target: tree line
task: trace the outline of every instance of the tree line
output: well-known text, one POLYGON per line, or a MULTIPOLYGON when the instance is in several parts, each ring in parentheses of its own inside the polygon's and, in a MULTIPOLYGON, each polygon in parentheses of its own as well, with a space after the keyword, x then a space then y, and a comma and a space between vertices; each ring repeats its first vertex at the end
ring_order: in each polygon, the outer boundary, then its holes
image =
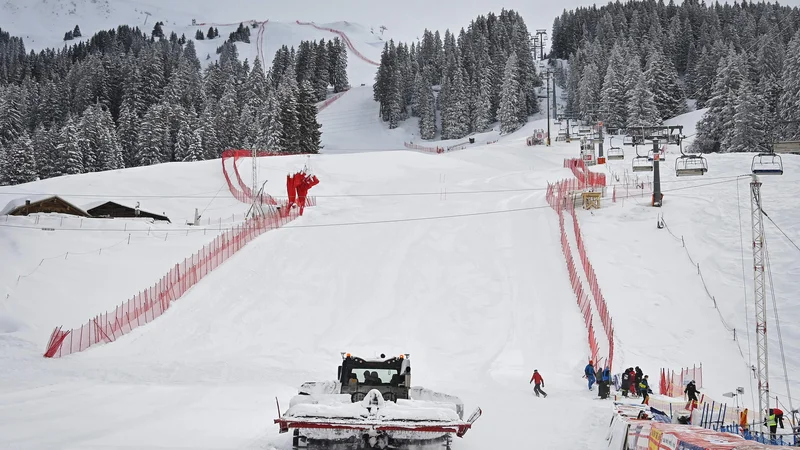
POLYGON ((202 69, 193 41, 184 41, 173 34, 168 38, 149 37, 137 28, 121 26, 116 29, 99 32, 88 40, 68 47, 27 53, 21 39, 0 30, 0 185, 17 184, 56 176, 116 169, 175 161, 192 161, 216 158, 227 148, 256 148, 289 153, 319 152, 321 135, 315 102, 324 100, 329 83, 339 90, 347 88, 347 79, 337 72, 346 66, 346 51, 341 43, 300 43, 302 49, 326 49, 313 73, 300 64, 298 56, 308 54, 307 50, 282 49, 278 51, 272 68, 266 73, 260 60, 240 60, 235 44, 226 41, 220 48, 218 60, 202 69), (335 77, 326 70, 327 48, 336 48, 335 77))
POLYGON ((769 3, 715 3, 710 6, 696 0, 686 0, 681 5, 645 0, 567 11, 554 20, 550 63, 556 68, 557 79, 568 92, 568 111, 615 126, 655 124, 686 111, 687 99, 692 100, 697 108, 709 108, 700 123, 692 147, 697 151, 761 151, 769 149, 772 141, 800 137, 800 112, 797 108, 800 83, 800 15, 798 9, 769 3))
POLYGON ((471 22, 466 31, 462 28, 457 36, 446 29, 443 41, 439 31, 425 30, 422 40, 411 44, 388 42, 384 46, 374 87, 374 100, 380 103, 379 116, 393 128, 410 117, 418 117, 420 138, 433 140, 439 130, 441 139, 460 139, 470 134, 488 131, 495 122, 500 121, 501 132, 508 133, 517 129, 527 122, 528 116, 539 111, 536 88, 543 84, 536 72, 529 32, 521 16, 512 10, 502 10, 499 15, 480 16, 471 22))

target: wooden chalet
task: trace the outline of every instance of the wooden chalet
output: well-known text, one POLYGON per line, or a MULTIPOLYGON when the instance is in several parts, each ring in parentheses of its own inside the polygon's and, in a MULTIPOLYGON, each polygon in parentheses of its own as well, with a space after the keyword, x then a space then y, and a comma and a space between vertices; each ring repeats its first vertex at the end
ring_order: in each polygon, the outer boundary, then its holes
POLYGON ((75 205, 56 195, 48 195, 44 196, 38 196, 24 197, 13 200, 0 211, 0 215, 25 216, 37 213, 53 213, 66 214, 84 217, 91 217, 89 213, 83 209, 75 205))
POLYGON ((132 207, 113 201, 102 201, 95 202, 84 207, 86 211, 91 217, 98 218, 148 218, 159 221, 171 222, 167 216, 142 210, 138 207, 132 207))

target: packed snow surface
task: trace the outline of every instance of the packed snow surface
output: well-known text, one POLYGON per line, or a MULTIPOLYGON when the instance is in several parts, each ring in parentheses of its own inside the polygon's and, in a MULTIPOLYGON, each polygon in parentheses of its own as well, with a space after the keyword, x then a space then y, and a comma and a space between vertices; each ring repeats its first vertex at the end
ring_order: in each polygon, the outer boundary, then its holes
MULTIPOLYGON (((570 286, 560 246, 557 216, 545 202, 546 183, 572 177, 561 161, 578 155, 578 143, 525 147, 525 136, 547 124, 541 119, 489 146, 481 143, 441 155, 404 151, 352 153, 345 150, 398 149, 409 136, 377 122, 354 121, 352 132, 333 120, 349 109, 366 110, 369 88, 357 88, 342 97, 339 113, 321 116, 329 152, 311 157, 261 158, 258 173, 270 194, 283 195, 286 175, 305 166, 322 180, 311 192, 319 202, 300 219, 255 240, 200 283, 157 320, 110 344, 54 361, 41 356, 53 326, 74 327, 128 299, 213 238, 221 229, 241 221, 248 208, 229 195, 219 161, 180 163, 58 178, 0 189, 0 205, 28 196, 56 194, 79 206, 106 199, 141 203, 142 209, 166 213, 173 223, 47 215, 0 218, 0 289, 0 448, 221 448, 288 449, 291 436, 277 434, 275 397, 285 409, 303 382, 333 380, 342 350, 365 357, 410 353, 414 366, 413 384, 461 397, 467 412, 482 406, 484 415, 455 447, 462 450, 528 446, 531 442, 548 449, 602 449, 610 415, 609 403, 594 399, 581 376, 588 357, 585 328, 570 286), (527 382, 534 368, 544 375, 547 398, 536 398, 527 382), (202 215, 199 226, 187 226, 197 208, 202 215)), ((617 186, 617 202, 605 197, 602 210, 577 211, 587 247, 614 320, 617 354, 614 369, 640 365, 656 390, 659 369, 704 364, 704 392, 715 398, 741 385, 751 394, 747 319, 753 344, 748 179, 751 155, 711 155, 707 176, 677 179, 672 172, 677 149, 669 147, 662 171, 664 207, 649 207, 648 193, 638 188, 649 176, 630 173, 632 149, 625 147, 627 159, 600 167, 617 186), (697 275, 697 262, 718 310, 697 275), (721 317, 738 331, 737 340, 722 324, 721 317), (657 214, 662 214, 669 228, 657 229, 657 214)), ((763 178, 764 209, 788 238, 767 221, 774 286, 790 373, 798 373, 797 327, 800 311, 789 299, 798 288, 797 251, 788 240, 800 241, 800 226, 791 190, 800 180, 800 162, 796 156, 784 156, 785 176, 763 178)), ((785 397, 776 334, 770 334, 773 394, 785 397)), ((249 159, 244 158, 241 173, 249 183, 249 159)))

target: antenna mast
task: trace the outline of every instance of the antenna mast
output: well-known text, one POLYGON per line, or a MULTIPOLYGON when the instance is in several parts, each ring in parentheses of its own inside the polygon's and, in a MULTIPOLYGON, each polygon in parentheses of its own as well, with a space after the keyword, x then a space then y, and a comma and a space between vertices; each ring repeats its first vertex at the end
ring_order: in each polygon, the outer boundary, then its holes
POLYGON ((754 173, 750 184, 751 190, 751 208, 753 247, 754 279, 757 344, 758 379, 759 401, 759 423, 763 423, 766 412, 769 408, 768 352, 766 313, 766 290, 765 267, 765 239, 760 190, 762 184, 754 173))

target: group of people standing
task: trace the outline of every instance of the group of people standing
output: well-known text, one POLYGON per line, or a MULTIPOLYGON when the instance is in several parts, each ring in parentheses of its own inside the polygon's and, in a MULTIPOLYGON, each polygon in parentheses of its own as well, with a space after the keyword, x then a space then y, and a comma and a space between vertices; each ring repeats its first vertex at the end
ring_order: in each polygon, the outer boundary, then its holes
POLYGON ((642 404, 649 404, 649 395, 652 391, 649 385, 649 376, 644 374, 640 367, 636 366, 635 368, 630 367, 623 371, 621 378, 621 387, 622 395, 627 398, 629 395, 633 397, 641 396, 643 399, 642 404))

